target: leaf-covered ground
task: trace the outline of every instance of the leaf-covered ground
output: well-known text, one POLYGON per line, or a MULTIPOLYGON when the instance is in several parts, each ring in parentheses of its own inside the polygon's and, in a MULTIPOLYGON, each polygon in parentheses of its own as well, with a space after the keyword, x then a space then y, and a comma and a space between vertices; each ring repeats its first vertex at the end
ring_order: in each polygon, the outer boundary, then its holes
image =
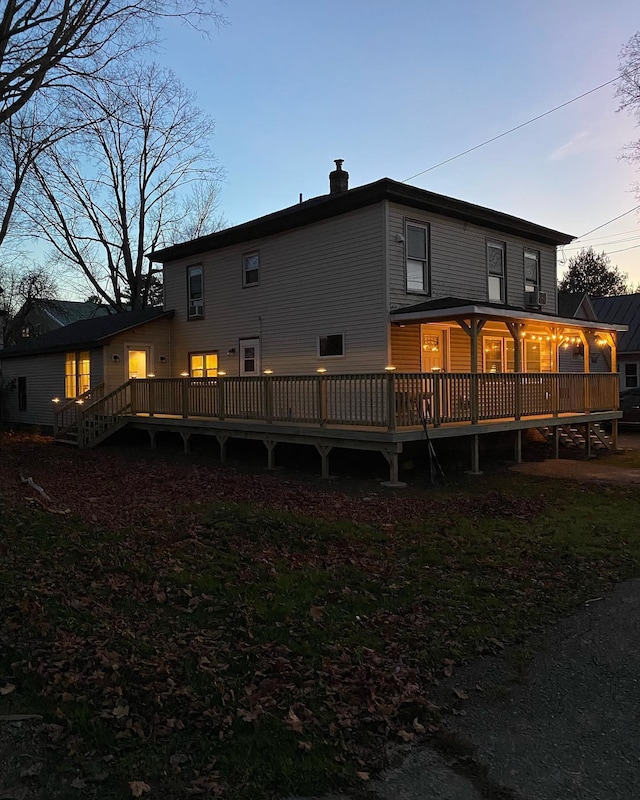
POLYGON ((41 777, 49 797, 211 796, 254 798, 318 792, 364 780, 384 763, 385 744, 419 739, 437 730, 440 711, 432 701, 433 687, 461 661, 518 642, 533 629, 614 580, 637 573, 640 548, 636 533, 640 502, 631 490, 560 486, 503 474, 450 490, 384 494, 375 487, 349 492, 298 481, 284 474, 248 474, 170 454, 104 449, 82 452, 55 446, 47 438, 3 437, 0 448, 0 686, 17 708, 42 711, 56 764, 41 777))

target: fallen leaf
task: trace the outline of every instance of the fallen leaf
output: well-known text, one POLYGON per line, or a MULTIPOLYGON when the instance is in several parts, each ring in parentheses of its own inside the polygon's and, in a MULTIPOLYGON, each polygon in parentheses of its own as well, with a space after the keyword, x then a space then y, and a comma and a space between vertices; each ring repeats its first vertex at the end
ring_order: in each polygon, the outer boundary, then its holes
POLYGON ((403 739, 406 743, 415 741, 416 737, 414 733, 407 731, 401 728, 398 732, 398 736, 403 739))
POLYGON ((312 747, 312 746, 311 742, 305 741, 299 741, 298 744, 298 748, 306 752, 307 752, 311 751, 312 747))
POLYGON ((0 688, 0 695, 7 695, 16 690, 16 686, 10 683, 7 683, 4 687, 0 688))
POLYGON ((286 718, 285 719, 285 723, 286 727, 293 731, 297 733, 303 733, 303 725, 300 719, 291 708, 290 708, 286 718))
POLYGON ((112 712, 113 716, 119 719, 129 716, 129 705, 117 705, 112 712))
POLYGON ((145 782, 141 781, 130 781, 129 784, 131 792, 134 797, 139 797, 146 793, 151 791, 150 785, 145 782))
POLYGON ((369 772, 357 771, 356 774, 360 779, 364 781, 368 781, 370 778, 369 772))
POLYGON ((460 699, 468 699, 468 693, 463 689, 457 687, 453 689, 453 693, 460 699))
POLYGON ((312 618, 315 622, 320 622, 324 615, 325 610, 324 607, 318 606, 312 606, 309 613, 312 618))
POLYGON ((426 732, 426 728, 419 722, 417 718, 414 718, 412 725, 413 729, 419 734, 423 734, 426 732))

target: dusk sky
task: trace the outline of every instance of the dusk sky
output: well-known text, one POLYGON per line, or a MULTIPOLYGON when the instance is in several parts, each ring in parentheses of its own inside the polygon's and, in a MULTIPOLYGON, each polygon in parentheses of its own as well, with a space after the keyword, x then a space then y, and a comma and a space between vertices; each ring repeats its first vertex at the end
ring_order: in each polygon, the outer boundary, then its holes
MULTIPOLYGON (((213 148, 227 176, 222 191, 222 213, 229 224, 237 224, 306 199, 328 192, 328 174, 335 158, 344 158, 352 187, 386 177, 401 181, 617 77, 619 50, 640 27, 638 0, 540 0, 434 1, 400 0, 393 4, 379 0, 229 0, 224 11, 229 23, 207 38, 176 23, 167 26, 165 45, 158 58, 197 93, 199 105, 216 120, 213 148)), ((640 180, 640 169, 621 160, 622 147, 640 136, 633 117, 616 111, 615 85, 610 85, 483 148, 408 181, 415 186, 483 205, 579 236, 640 204, 632 185, 640 180)), ((566 260, 583 245, 606 251, 633 283, 640 283, 640 214, 633 212, 563 250, 566 260)))

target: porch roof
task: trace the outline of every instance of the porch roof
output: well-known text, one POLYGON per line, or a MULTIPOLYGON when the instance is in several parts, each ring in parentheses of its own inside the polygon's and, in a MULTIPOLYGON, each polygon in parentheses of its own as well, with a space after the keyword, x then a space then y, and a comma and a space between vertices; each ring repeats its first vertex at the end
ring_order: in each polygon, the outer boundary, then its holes
POLYGON ((81 348, 88 349, 102 346, 117 334, 162 318, 172 318, 174 311, 165 311, 160 306, 141 310, 85 319, 56 329, 37 337, 22 340, 19 344, 0 350, 0 360, 10 358, 58 352, 81 348))
POLYGON ((577 328, 589 328, 613 331, 626 331, 629 327, 622 324, 583 320, 570 317, 562 317, 537 311, 530 311, 522 308, 492 303, 481 303, 468 299, 452 297, 443 297, 413 305, 392 310, 391 315, 392 322, 416 322, 443 321, 451 319, 465 319, 474 318, 521 322, 539 322, 577 328))

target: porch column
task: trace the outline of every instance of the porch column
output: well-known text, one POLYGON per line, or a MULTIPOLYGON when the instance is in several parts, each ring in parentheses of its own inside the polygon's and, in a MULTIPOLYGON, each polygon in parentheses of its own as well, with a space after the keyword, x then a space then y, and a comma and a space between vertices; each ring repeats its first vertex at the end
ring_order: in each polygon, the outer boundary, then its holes
POLYGON ((479 467, 479 435, 476 434, 471 437, 471 470, 469 470, 467 474, 472 475, 481 475, 483 474, 479 467))
MULTIPOLYGON (((514 372, 518 375, 522 372, 523 355, 522 338, 525 327, 525 323, 506 322, 506 325, 514 340, 514 372)), ((520 420, 522 415, 522 384, 519 376, 515 383, 515 393, 514 414, 515 420, 520 420)))
POLYGON ((478 423, 479 411, 478 377, 478 345, 479 335, 483 328, 486 321, 475 318, 471 318, 468 323, 462 319, 458 320, 458 324, 470 336, 470 364, 471 368, 470 383, 470 387, 471 423, 478 423))
POLYGON ((227 442, 230 437, 227 435, 220 434, 216 434, 216 438, 218 442, 219 446, 220 456, 220 463, 225 465, 226 461, 226 446, 227 442))
POLYGON ((522 433, 521 429, 517 429, 515 433, 515 441, 514 456, 516 465, 522 463, 522 433))

